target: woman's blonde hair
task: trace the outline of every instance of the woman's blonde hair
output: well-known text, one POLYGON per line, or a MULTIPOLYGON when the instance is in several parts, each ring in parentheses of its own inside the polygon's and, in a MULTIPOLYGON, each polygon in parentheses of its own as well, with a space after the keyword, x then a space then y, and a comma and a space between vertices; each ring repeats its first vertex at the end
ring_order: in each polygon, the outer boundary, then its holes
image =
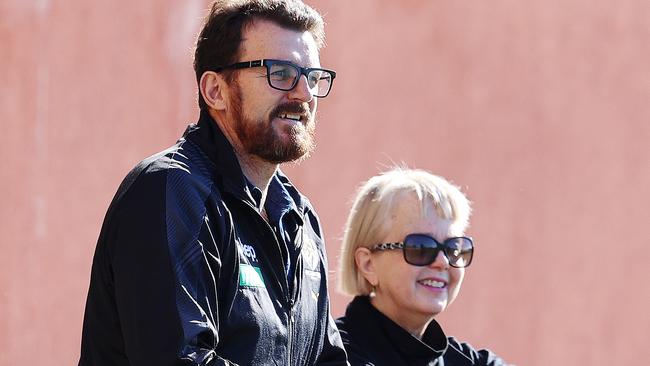
POLYGON ((432 207, 439 218, 451 221, 451 230, 458 232, 464 232, 468 225, 471 210, 469 201, 459 188, 453 185, 444 178, 419 169, 394 168, 369 179, 359 188, 346 224, 339 263, 339 291, 349 295, 366 295, 370 293, 371 287, 357 269, 355 259, 355 250, 360 247, 370 247, 379 243, 390 231, 390 216, 395 204, 403 193, 409 193, 414 195, 420 203, 419 208, 424 218, 432 207))

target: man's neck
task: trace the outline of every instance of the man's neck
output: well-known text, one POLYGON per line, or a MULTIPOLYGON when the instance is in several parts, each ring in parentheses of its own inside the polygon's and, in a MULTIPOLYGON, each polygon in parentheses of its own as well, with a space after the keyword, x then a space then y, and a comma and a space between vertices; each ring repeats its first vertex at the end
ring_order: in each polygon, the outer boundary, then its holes
POLYGON ((247 179, 262 192, 262 197, 260 206, 260 210, 263 209, 267 195, 268 188, 271 179, 278 168, 277 164, 270 163, 254 155, 249 154, 244 150, 243 145, 239 140, 233 127, 234 123, 228 121, 227 117, 224 113, 214 110, 210 110, 210 115, 217 124, 224 135, 230 143, 234 151, 243 172, 247 179))
POLYGON ((243 173, 250 182, 262 192, 262 198, 260 203, 260 209, 264 207, 270 182, 278 167, 278 165, 264 161, 258 157, 240 153, 236 148, 235 152, 241 167, 243 173))

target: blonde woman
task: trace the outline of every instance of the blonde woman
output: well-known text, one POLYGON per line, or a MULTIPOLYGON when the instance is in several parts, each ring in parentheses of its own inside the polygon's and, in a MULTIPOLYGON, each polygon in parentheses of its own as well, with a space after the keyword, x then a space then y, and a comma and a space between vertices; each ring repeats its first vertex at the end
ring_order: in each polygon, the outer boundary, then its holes
POLYGON ((421 170, 393 169, 370 179, 360 188, 347 222, 340 261, 340 290, 355 297, 347 308, 345 316, 336 320, 351 365, 395 366, 400 365, 505 365, 503 361, 488 350, 476 350, 467 344, 446 336, 434 317, 448 307, 458 295, 466 269, 472 263, 474 247, 472 239, 465 235, 471 210, 468 200, 460 190, 443 178, 421 170))

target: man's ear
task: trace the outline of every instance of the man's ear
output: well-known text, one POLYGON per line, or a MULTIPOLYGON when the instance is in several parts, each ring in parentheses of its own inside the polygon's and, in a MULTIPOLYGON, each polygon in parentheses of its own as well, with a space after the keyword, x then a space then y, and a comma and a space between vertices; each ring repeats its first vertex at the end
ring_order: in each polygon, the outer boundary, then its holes
POLYGON ((360 247, 355 250, 354 256, 357 268, 359 272, 369 283, 373 287, 377 286, 378 282, 375 265, 372 255, 369 248, 364 247, 360 247))
POLYGON ((216 110, 225 111, 227 107, 228 90, 226 82, 223 77, 223 76, 213 71, 207 71, 202 74, 199 84, 199 90, 204 100, 209 107, 216 110))

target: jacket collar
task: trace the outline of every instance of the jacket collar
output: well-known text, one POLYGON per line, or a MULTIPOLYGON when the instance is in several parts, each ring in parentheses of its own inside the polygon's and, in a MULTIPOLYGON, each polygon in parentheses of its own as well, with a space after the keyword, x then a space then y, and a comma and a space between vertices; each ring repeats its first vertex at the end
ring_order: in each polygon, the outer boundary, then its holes
MULTIPOLYGON (((207 111, 201 109, 199 121, 195 124, 190 125, 184 133, 184 138, 198 145, 216 167, 214 175, 215 182, 220 189, 231 194, 237 198, 246 201, 256 208, 257 204, 246 178, 232 146, 221 130, 216 122, 207 111)), ((295 202, 298 212, 305 212, 309 207, 309 203, 298 191, 278 168, 269 185, 281 185, 295 202)), ((269 196, 273 195, 273 190, 269 190, 269 196)), ((266 199, 274 199, 272 196, 266 199)))
POLYGON ((405 364, 412 365, 427 365, 444 354, 448 346, 448 341, 440 325, 433 319, 428 326, 421 340, 412 335, 378 310, 370 303, 369 297, 365 296, 358 296, 351 302, 346 311, 346 318, 350 320, 358 319, 356 320, 364 319, 364 324, 358 324, 366 329, 375 329, 375 331, 368 332, 368 334, 376 334, 377 337, 384 338, 395 352, 399 353, 402 360, 406 360, 405 364))

